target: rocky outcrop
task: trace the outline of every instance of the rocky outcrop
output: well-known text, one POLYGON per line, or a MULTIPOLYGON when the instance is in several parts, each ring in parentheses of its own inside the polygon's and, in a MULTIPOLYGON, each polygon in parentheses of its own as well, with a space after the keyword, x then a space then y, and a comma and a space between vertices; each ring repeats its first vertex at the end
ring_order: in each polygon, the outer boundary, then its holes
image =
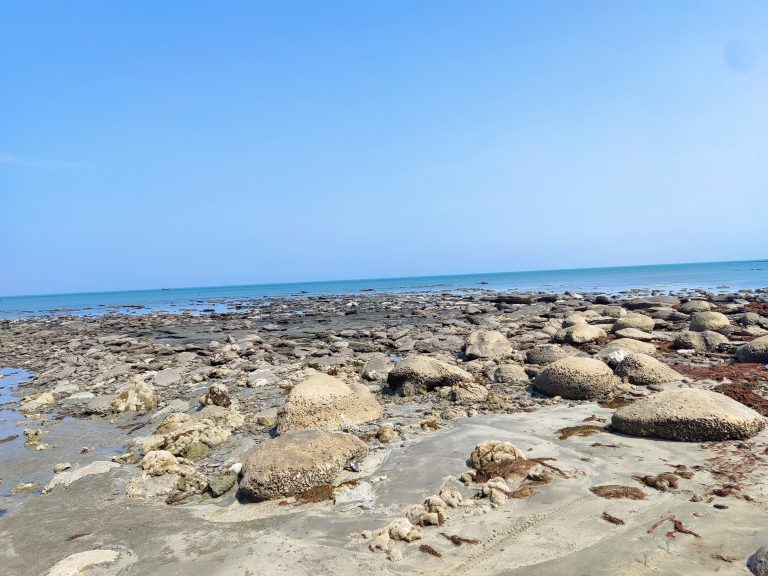
POLYGON ((506 336, 500 332, 492 330, 476 330, 469 334, 465 345, 464 352, 467 358, 471 359, 486 358, 504 358, 513 355, 515 351, 506 336))
POLYGON ((110 405, 113 412, 118 413, 129 411, 146 412, 157 408, 157 399, 156 394, 153 388, 142 380, 137 378, 118 392, 117 396, 112 400, 110 405))
POLYGON ((679 388, 660 392, 639 400, 615 412, 612 418, 612 426, 614 430, 636 436, 653 437, 672 440, 698 442, 751 438, 765 427, 765 419, 755 411, 722 394, 702 389, 686 388, 679 388))
POLYGON ((430 391, 438 387, 449 386, 463 382, 470 382, 474 379, 469 372, 429 356, 418 355, 411 356, 400 362, 391 370, 388 376, 388 384, 391 390, 403 396, 407 396, 430 391))
POLYGON ((240 485, 240 491, 243 496, 253 501, 260 501, 299 494, 315 487, 332 482, 345 465, 351 459, 363 459, 367 453, 367 446, 358 438, 348 434, 327 432, 316 430, 302 430, 287 433, 273 440, 268 440, 246 453, 240 485))
POLYGON ((334 430, 371 421, 381 416, 382 407, 366 386, 356 383, 348 384, 337 378, 324 374, 315 374, 292 389, 285 405, 277 413, 277 429, 280 434, 293 430, 305 429, 334 430))

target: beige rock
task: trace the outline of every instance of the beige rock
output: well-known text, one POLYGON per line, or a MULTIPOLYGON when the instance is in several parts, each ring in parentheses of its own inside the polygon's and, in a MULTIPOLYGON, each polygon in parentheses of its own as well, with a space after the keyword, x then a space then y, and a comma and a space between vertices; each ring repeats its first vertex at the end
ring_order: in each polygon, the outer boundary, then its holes
POLYGON ((119 554, 116 550, 102 549, 97 549, 73 554, 60 561, 50 568, 45 576, 82 576, 86 568, 97 565, 112 563, 119 558, 119 554))
POLYGON ((511 460, 525 459, 523 452, 511 442, 504 441, 488 440, 477 445, 472 452, 470 458, 471 466, 476 469, 481 468, 487 464, 492 462, 499 463, 511 460))
POLYGON ((71 468, 55 475, 42 492, 44 494, 49 493, 58 486, 62 486, 67 487, 76 481, 91 475, 102 474, 110 471, 111 469, 119 467, 119 464, 107 461, 95 461, 85 466, 77 468, 71 468))
POLYGON ((548 364, 566 357, 569 355, 562 347, 556 344, 545 344, 535 346, 526 352, 526 360, 529 364, 542 365, 548 364))
POLYGON ((19 410, 26 413, 34 412, 51 405, 55 404, 55 397, 49 392, 42 392, 42 393, 30 395, 23 399, 19 410))
POLYGON ((568 399, 592 399, 604 396, 618 384, 619 380, 605 363, 592 358, 574 357, 569 357, 547 365, 536 377, 533 382, 533 386, 541 392, 550 396, 561 396, 568 399))
POLYGON ((284 434, 275 439, 266 441, 249 451, 245 456, 240 489, 244 496, 254 501, 261 501, 284 496, 291 496, 332 481, 351 458, 360 460, 367 455, 367 446, 358 438, 349 434, 333 433, 317 430, 299 430, 284 434))
POLYGON ((476 330, 469 334, 465 346, 465 354, 469 359, 488 358, 504 358, 513 355, 515 352, 511 344, 503 333, 493 330, 476 330))
POLYGON ((680 311, 684 313, 689 314, 697 312, 703 312, 712 310, 713 305, 707 301, 701 300, 691 300, 680 305, 680 311))
POLYGON ((517 364, 502 364, 494 371, 494 382, 503 383, 525 385, 529 384, 529 378, 523 367, 517 364))
POLYGON ((113 412, 118 413, 128 411, 134 411, 145 412, 157 408, 157 401, 156 394, 153 388, 142 380, 137 378, 131 383, 124 387, 111 402, 111 408, 113 412))
POLYGON ((485 400, 488 396, 488 391, 483 385, 472 382, 463 382, 453 386, 451 389, 451 399, 457 403, 464 404, 485 400))
POLYGON ((689 330, 693 332, 702 332, 708 330, 723 333, 728 333, 731 329, 731 325, 728 317, 721 313, 710 311, 700 312, 692 314, 689 324, 689 330))
POLYGON ((676 335, 673 341, 672 346, 676 349, 691 349, 699 351, 711 350, 715 350, 722 344, 728 343, 728 338, 720 333, 709 330, 700 332, 684 331, 676 335))
POLYGON ((756 363, 768 363, 768 336, 762 336, 740 347, 736 352, 736 357, 737 361, 747 363, 751 362, 756 363))
POLYGON ((651 332, 655 325, 655 320, 648 316, 637 313, 630 313, 618 319, 613 323, 613 333, 628 328, 634 328, 646 332, 651 332))
POLYGON ((384 410, 365 385, 356 383, 348 384, 337 378, 325 374, 317 373, 293 388, 285 405, 277 413, 277 429, 279 434, 294 430, 306 429, 335 430, 345 427, 358 425, 379 418, 384 410))
POLYGON ((463 382, 470 382, 474 379, 469 372, 432 357, 420 355, 411 356, 400 362, 391 370, 388 376, 388 383, 391 389, 404 396, 430 391, 437 387, 450 386, 463 382))
POLYGON ((558 342, 564 342, 578 345, 604 339, 607 337, 606 331, 601 328, 584 323, 578 323, 557 331, 554 338, 558 342))
POLYGON ((630 405, 616 411, 612 418, 612 426, 617 431, 632 435, 695 442, 718 441, 734 439, 745 439, 753 436, 765 427, 765 419, 755 411, 722 394, 702 389, 678 388, 660 392, 639 400, 630 405))
POLYGON ((227 408, 231 405, 231 400, 229 396, 227 388, 223 384, 215 383, 209 387, 208 392, 199 399, 200 403, 204 406, 217 406, 227 408))
POLYGON ((630 383, 638 385, 657 385, 681 380, 683 376, 665 364, 654 358, 645 354, 634 352, 626 355, 617 365, 615 369, 615 374, 623 378, 627 378, 630 383))

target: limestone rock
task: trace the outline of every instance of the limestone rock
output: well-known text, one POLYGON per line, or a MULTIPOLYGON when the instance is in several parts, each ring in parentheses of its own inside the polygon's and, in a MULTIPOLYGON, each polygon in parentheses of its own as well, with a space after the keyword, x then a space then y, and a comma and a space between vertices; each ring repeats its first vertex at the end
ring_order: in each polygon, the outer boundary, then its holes
POLYGON ((49 392, 42 392, 42 393, 30 395, 23 399, 19 410, 26 413, 35 412, 43 408, 53 405, 55 402, 55 397, 49 392))
POLYGON ((229 396, 227 388, 223 384, 215 383, 209 387, 208 392, 200 398, 200 403, 204 406, 217 406, 227 408, 231 405, 231 400, 229 396))
POLYGON ((91 475, 102 474, 107 472, 114 468, 119 467, 119 464, 107 461, 95 461, 85 466, 77 468, 71 468, 55 475, 48 485, 43 489, 42 493, 45 494, 51 491, 55 488, 60 485, 67 487, 76 481, 91 475))
POLYGON ((736 358, 738 362, 751 363, 768 363, 768 336, 762 336, 740 347, 736 352, 736 358))
POLYGON ((598 398, 604 396, 618 384, 618 380, 611 369, 604 363, 593 358, 569 357, 548 365, 537 375, 533 382, 534 387, 541 392, 550 396, 560 396, 564 398, 577 400, 598 398))
POLYGON ((576 345, 605 339, 607 335, 604 329, 585 323, 577 323, 577 324, 558 330, 554 337, 557 342, 564 342, 576 345))
POLYGON ((525 459, 523 452, 511 442, 491 440, 487 440, 477 445, 472 452, 470 458, 471 467, 479 469, 491 462, 499 463, 510 460, 525 459))
POLYGON ((506 336, 500 332, 493 330, 476 330, 469 334, 464 349, 465 354, 469 359, 488 358, 504 358, 513 355, 515 351, 506 336))
POLYGON ((765 427, 765 420, 760 414, 725 395, 703 389, 677 388, 656 393, 617 410, 612 417, 612 426, 617 431, 636 436, 654 437, 672 440, 698 442, 745 439, 753 436, 765 427))
POLYGON ((494 382, 523 385, 527 385, 529 382, 529 377, 522 366, 515 364, 502 364, 494 371, 494 382))
POLYGON ((134 411, 145 412, 157 408, 157 401, 156 394, 153 388, 140 379, 135 379, 134 381, 123 388, 111 402, 111 408, 113 412, 118 413, 128 411, 134 411))
POLYGON ((112 563, 119 558, 119 554, 116 550, 102 549, 74 553, 52 566, 46 574, 46 576, 79 576, 85 573, 85 569, 92 566, 112 563))
POLYGON ((245 457, 240 489, 244 496, 253 501, 260 501, 297 494, 332 481, 352 457, 359 460, 367 455, 367 446, 358 438, 349 434, 333 433, 317 430, 299 430, 284 434, 275 439, 266 441, 248 452, 245 457))
POLYGON ((530 364, 541 365, 545 365, 567 357, 569 354, 560 346, 556 344, 545 344, 535 346, 526 352, 526 361, 530 364))
POLYGON ((709 311, 713 308, 712 304, 704 300, 691 300, 682 304, 681 304, 679 308, 681 312, 688 314, 699 312, 704 312, 709 311))
POLYGON ((623 378, 627 378, 630 383, 638 385, 657 385, 681 380, 684 377, 665 364, 654 358, 648 355, 635 352, 626 355, 617 365, 615 369, 615 374, 623 378))
POLYGON ((278 433, 282 434, 291 430, 305 429, 334 430, 371 421, 381 416, 383 409, 379 403, 366 386, 356 383, 348 384, 335 377, 320 373, 312 376, 292 389, 285 405, 278 411, 277 422, 278 433))
POLYGON ((388 383, 391 389, 403 396, 407 396, 430 391, 437 387, 450 386, 462 382, 470 382, 474 380, 470 372, 429 356, 418 355, 411 356, 400 362, 391 370, 388 376, 388 383))
POLYGON ((722 344, 728 343, 728 338, 720 333, 709 330, 700 332, 690 331, 683 331, 676 335, 672 343, 673 348, 678 349, 691 349, 699 351, 716 350, 722 344))
POLYGON ((727 333, 732 329, 728 317, 721 313, 710 311, 700 312, 692 314, 688 329, 693 332, 702 332, 708 330, 723 333, 727 333))
POLYGON ((655 320, 648 316, 637 313, 630 313, 618 319, 613 323, 613 332, 617 332, 624 329, 632 328, 646 332, 651 332, 655 325, 655 320))

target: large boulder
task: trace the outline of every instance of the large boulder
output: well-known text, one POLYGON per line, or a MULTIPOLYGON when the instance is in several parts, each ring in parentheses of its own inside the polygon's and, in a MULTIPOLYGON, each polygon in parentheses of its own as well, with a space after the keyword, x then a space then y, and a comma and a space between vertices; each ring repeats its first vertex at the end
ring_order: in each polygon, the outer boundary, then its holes
POLYGON ((604 396, 617 384, 618 380, 611 369, 604 363, 596 359, 573 356, 562 359, 548 365, 537 375, 533 382, 533 386, 541 392, 550 396, 559 396, 569 399, 581 400, 599 398, 604 396))
POLYGON ((314 430, 301 430, 286 433, 272 440, 268 440, 249 451, 245 457, 240 488, 241 494, 251 501, 259 501, 295 495, 316 487, 332 482, 350 459, 363 459, 367 454, 367 445, 354 435, 314 430))
POLYGON ((526 356, 526 360, 529 364, 542 365, 546 365, 569 356, 569 354, 560 346, 556 344, 541 344, 534 347, 527 351, 526 356))
POLYGON ((602 360, 604 355, 606 355, 615 350, 622 349, 629 353, 630 352, 637 352, 650 355, 656 354, 657 350, 654 344, 630 338, 619 338, 608 343, 597 355, 602 360))
POLYGON ((403 396, 426 392, 442 386, 452 386, 461 382, 470 382, 474 379, 469 372, 432 357, 421 355, 411 356, 400 362, 390 371, 387 379, 390 389, 403 396))
POLYGON ((731 325, 728 317, 721 313, 710 311, 693 313, 689 325, 689 330, 693 332, 702 332, 708 330, 723 333, 728 333, 731 329, 731 325))
POLYGON ((382 415, 382 407, 366 386, 358 383, 348 384, 332 376, 320 373, 310 377, 294 387, 291 391, 287 401, 278 412, 277 421, 277 432, 282 434, 291 430, 305 429, 336 430, 344 427, 357 425, 374 420, 382 415))
POLYGON ((722 334, 709 330, 698 332, 688 331, 679 332, 675 337, 672 343, 672 347, 676 349, 691 349, 699 351, 716 350, 722 344, 728 343, 728 338, 722 334))
POLYGON ((704 312, 709 311, 713 308, 712 304, 704 300, 691 300, 682 304, 681 304, 679 308, 681 312, 688 314, 699 312, 704 312))
POLYGON ((768 336, 763 336, 753 340, 737 349, 736 354, 736 358, 738 362, 749 363, 768 363, 768 336))
POLYGON ((512 384, 525 385, 529 384, 529 379, 528 375, 523 367, 517 364, 505 363, 498 366, 493 373, 493 378, 495 382, 512 384))
POLYGON ((612 426, 614 430, 636 436, 651 437, 681 441, 701 442, 751 438, 765 427, 765 419, 754 410, 722 394, 702 389, 686 388, 677 388, 656 393, 617 410, 612 417, 612 426))
POLYGON ((157 400, 155 391, 151 386, 140 379, 135 379, 134 381, 122 388, 111 402, 110 406, 113 412, 118 413, 129 411, 146 412, 157 408, 157 400))
POLYGON ((508 357, 514 354, 514 350, 511 344, 504 334, 498 331, 492 330, 476 330, 469 334, 467 338, 464 351, 468 359, 488 358, 503 358, 508 357))
POLYGON ((747 565, 751 572, 756 576, 768 576, 768 545, 764 545, 755 552, 748 560, 747 565))
POLYGON ((617 332, 625 329, 632 328, 646 332, 651 332, 655 325, 655 320, 648 316, 637 313, 631 313, 616 320, 613 325, 613 332, 617 332))
POLYGON ((558 330, 555 335, 556 342, 563 342, 577 345, 600 340, 607 338, 607 334, 602 328, 588 324, 585 322, 580 322, 573 325, 558 330))
POLYGON ((615 367, 615 374, 621 377, 627 378, 630 383, 638 385, 657 385, 681 380, 683 376, 665 364, 654 358, 648 355, 636 352, 627 354, 615 367))

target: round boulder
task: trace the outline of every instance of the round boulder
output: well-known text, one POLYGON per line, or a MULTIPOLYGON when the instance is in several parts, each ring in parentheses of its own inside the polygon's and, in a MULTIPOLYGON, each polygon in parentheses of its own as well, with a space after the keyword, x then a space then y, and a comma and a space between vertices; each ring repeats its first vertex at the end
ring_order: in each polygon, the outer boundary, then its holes
POLYGON ((546 366, 536 377, 533 382, 534 388, 549 396, 560 396, 567 399, 582 400, 598 398, 603 396, 607 393, 617 384, 618 380, 611 369, 604 363, 593 358, 575 357, 567 357, 546 366))
POLYGON ((763 336, 753 340, 737 349, 736 354, 736 358, 738 362, 747 363, 768 363, 768 336, 763 336))
POLYGON ((616 366, 615 371, 616 375, 627 378, 630 383, 638 385, 657 385, 681 380, 682 376, 670 367, 656 359, 648 355, 636 352, 627 354, 616 366))
POLYGON ((608 336, 602 328, 588 324, 584 321, 567 327, 557 331, 554 338, 558 342, 564 342, 577 345, 604 339, 608 336))
POLYGON ((699 312, 703 312, 710 311, 714 305, 704 300, 691 300, 682 304, 681 304, 679 308, 681 312, 688 314, 699 312))
POLYGON ((676 349, 691 349, 699 351, 711 350, 715 350, 722 344, 728 343, 728 338, 722 334, 709 330, 701 332, 683 331, 676 335, 672 343, 672 347, 676 349))
POLYGON ((275 439, 266 441, 249 451, 245 456, 240 483, 240 491, 243 496, 252 501, 260 501, 299 494, 313 488, 332 482, 350 459, 363 459, 367 454, 367 445, 354 435, 314 430, 301 430, 287 433, 275 439))
POLYGON ((526 356, 526 361, 530 364, 541 365, 545 365, 570 356, 563 348, 556 344, 541 344, 534 347, 527 351, 526 356))
POLYGON ((731 331, 731 326, 728 317, 721 313, 710 311, 693 313, 689 325, 689 330, 695 332, 702 332, 708 330, 722 333, 731 331))
POLYGON ((447 386, 452 386, 461 382, 470 382, 474 380, 470 373, 462 369, 432 357, 421 355, 411 356, 400 362, 389 372, 387 380, 390 388, 402 396, 406 396, 430 391, 438 387, 447 386))
POLYGON ((701 442, 751 438, 765 427, 765 419, 754 410, 722 394, 702 389, 679 388, 660 392, 639 400, 630 405, 616 411, 612 418, 612 426, 614 430, 635 436, 652 437, 680 441, 701 442))
POLYGON ((648 316, 637 313, 630 313, 618 319, 613 323, 613 332, 617 332, 625 329, 632 328, 646 332, 651 332, 655 325, 655 320, 648 316))
POLYGON ((466 342, 464 352, 468 359, 489 358, 501 358, 508 357, 514 354, 514 349, 505 335, 498 331, 490 330, 476 330, 469 334, 466 342))
POLYGON ((527 385, 529 382, 529 378, 523 367, 519 365, 506 363, 497 367, 493 375, 495 382, 500 383, 527 385))
POLYGON ((343 427, 356 425, 371 421, 381 416, 382 407, 366 386, 356 383, 349 384, 329 375, 318 373, 297 385, 291 391, 287 401, 277 413, 277 432, 282 434, 291 430, 305 429, 336 430, 343 427))
POLYGON ((111 402, 111 410, 116 413, 131 411, 146 412, 157 408, 157 400, 155 390, 141 379, 137 378, 131 383, 122 388, 117 395, 111 402))

